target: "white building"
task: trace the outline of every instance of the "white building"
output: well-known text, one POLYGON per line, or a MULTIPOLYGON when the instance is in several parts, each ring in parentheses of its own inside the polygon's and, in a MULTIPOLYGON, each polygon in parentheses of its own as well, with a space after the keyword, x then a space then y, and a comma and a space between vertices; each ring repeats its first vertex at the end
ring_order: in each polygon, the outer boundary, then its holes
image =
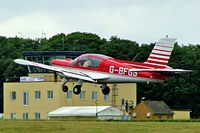
POLYGON ((88 117, 88 118, 92 117, 96 117, 101 120, 110 120, 108 119, 118 120, 122 119, 122 116, 120 110, 114 107, 108 106, 64 106, 48 113, 48 117, 51 119, 52 118, 66 117, 64 118, 71 117, 88 117))
POLYGON ((0 113, 0 119, 3 119, 3 113, 0 113))

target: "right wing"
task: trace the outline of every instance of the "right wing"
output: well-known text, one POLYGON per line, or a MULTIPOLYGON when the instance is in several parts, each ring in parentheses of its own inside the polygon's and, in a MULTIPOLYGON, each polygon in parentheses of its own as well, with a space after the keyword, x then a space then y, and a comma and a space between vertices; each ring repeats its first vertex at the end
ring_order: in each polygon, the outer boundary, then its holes
POLYGON ((53 71, 58 72, 65 76, 66 77, 77 79, 80 79, 91 82, 97 82, 98 79, 104 79, 109 78, 109 76, 105 74, 101 74, 96 72, 87 72, 89 73, 84 72, 80 71, 82 70, 76 71, 55 66, 52 66, 39 63, 34 62, 21 59, 15 59, 14 62, 18 64, 29 66, 32 66, 41 68, 53 71))

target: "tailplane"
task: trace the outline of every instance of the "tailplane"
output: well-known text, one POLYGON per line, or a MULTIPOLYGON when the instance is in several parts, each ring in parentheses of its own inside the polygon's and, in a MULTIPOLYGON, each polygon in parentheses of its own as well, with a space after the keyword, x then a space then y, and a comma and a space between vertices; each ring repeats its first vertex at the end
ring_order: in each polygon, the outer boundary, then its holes
POLYGON ((171 53, 174 47, 174 45, 176 38, 172 38, 164 37, 157 41, 152 51, 151 52, 151 53, 146 62, 143 63, 148 64, 154 65, 160 67, 167 67, 167 65, 171 55, 171 53))

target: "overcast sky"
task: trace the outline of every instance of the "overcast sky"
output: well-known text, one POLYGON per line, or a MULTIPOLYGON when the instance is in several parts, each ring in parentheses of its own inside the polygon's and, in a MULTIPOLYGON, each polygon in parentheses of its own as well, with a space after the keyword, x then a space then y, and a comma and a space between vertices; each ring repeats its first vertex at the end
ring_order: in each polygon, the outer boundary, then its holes
POLYGON ((0 0, 0 35, 10 37, 19 36, 25 38, 33 38, 33 39, 42 37, 42 33, 44 32, 48 38, 59 33, 63 33, 68 34, 75 31, 96 33, 96 34, 103 38, 109 39, 112 35, 116 35, 121 38, 139 42, 140 43, 148 43, 153 42, 166 35, 177 38, 178 43, 182 44, 186 44, 190 43, 195 44, 200 44, 200 0, 0 0))

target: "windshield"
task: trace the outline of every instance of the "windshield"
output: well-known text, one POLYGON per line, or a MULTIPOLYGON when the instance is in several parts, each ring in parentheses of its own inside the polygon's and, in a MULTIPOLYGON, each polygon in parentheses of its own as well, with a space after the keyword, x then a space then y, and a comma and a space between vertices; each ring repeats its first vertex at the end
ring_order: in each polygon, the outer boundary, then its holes
POLYGON ((101 59, 93 57, 85 56, 83 56, 79 58, 78 63, 79 66, 86 67, 97 68, 102 61, 101 59))

